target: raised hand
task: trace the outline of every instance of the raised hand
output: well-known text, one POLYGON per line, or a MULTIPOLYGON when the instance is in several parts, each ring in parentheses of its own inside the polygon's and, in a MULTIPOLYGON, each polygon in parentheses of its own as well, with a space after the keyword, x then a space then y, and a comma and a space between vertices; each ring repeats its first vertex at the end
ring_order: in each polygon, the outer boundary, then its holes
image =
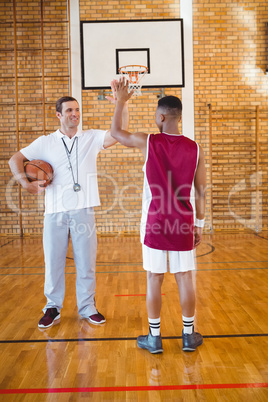
POLYGON ((119 81, 118 81, 114 83, 117 101, 123 102, 127 102, 130 99, 134 92, 134 90, 130 90, 132 91, 128 92, 129 81, 124 78, 125 77, 120 77, 119 81))
POLYGON ((113 97, 109 96, 104 97, 112 103, 115 104, 117 99, 116 96, 116 92, 115 85, 118 81, 114 79, 114 80, 111 81, 111 86, 113 97))

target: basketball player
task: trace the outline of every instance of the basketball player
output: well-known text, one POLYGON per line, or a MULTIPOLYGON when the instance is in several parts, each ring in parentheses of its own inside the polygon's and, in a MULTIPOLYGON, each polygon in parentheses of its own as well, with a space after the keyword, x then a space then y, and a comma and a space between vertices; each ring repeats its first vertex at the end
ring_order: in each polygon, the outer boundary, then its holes
POLYGON ((155 121, 160 133, 148 135, 142 132, 132 133, 125 130, 122 125, 122 116, 125 105, 133 93, 128 93, 128 82, 121 79, 115 85, 117 99, 111 129, 112 136, 124 146, 139 148, 142 152, 145 160, 144 169, 144 180, 141 231, 141 237, 143 256, 143 266, 147 273, 147 295, 146 300, 149 324, 149 335, 137 337, 138 346, 152 353, 159 353, 163 352, 160 330, 161 288, 167 267, 167 251, 169 255, 169 269, 175 276, 178 287, 182 312, 183 328, 182 333, 183 351, 193 351, 203 343, 202 335, 194 331, 195 301, 195 292, 192 279, 192 272, 195 268, 194 255, 194 248, 201 243, 204 222, 206 177, 204 155, 202 148, 195 142, 185 137, 179 133, 178 124, 181 119, 182 106, 180 99, 174 96, 167 96, 159 100, 155 115, 155 121), (196 216, 194 224, 193 210, 190 200, 190 193, 193 184, 195 188, 195 198, 196 216))
MULTIPOLYGON (((60 128, 55 132, 49 135, 39 137, 28 146, 22 149, 11 157, 9 164, 13 174, 22 187, 32 194, 37 194, 45 190, 41 185, 46 182, 28 182, 24 172, 24 163, 30 160, 37 159, 43 160, 51 164, 54 170, 54 177, 52 183, 46 187, 43 241, 45 260, 45 281, 44 292, 47 299, 46 305, 43 310, 44 315, 39 322, 38 328, 46 328, 52 326, 54 322, 59 320, 65 294, 65 265, 68 243, 70 234, 72 240, 73 254, 77 272, 76 283, 76 292, 78 313, 92 324, 101 324, 106 321, 103 315, 99 313, 95 305, 95 290, 96 284, 95 271, 97 244, 94 213, 94 207, 100 205, 97 180, 97 166, 96 159, 99 152, 117 143, 110 135, 110 131, 94 130, 80 131, 78 127, 80 120, 80 111, 78 102, 72 97, 67 96, 59 99, 56 104, 56 115, 60 123, 60 128)), ((127 105, 124 109, 124 127, 128 128, 128 110, 127 105)), ((111 102, 115 103, 115 98, 107 97, 111 102)), ((112 87, 114 95, 114 81, 112 87)))

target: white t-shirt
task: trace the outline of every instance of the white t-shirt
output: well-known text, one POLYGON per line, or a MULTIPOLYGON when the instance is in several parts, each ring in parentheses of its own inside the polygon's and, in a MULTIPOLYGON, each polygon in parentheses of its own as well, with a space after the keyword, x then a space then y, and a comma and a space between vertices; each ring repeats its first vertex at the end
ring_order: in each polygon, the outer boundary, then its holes
POLYGON ((71 139, 58 130, 47 136, 44 135, 39 137, 28 146, 19 151, 29 160, 38 159, 50 163, 54 171, 53 180, 51 184, 46 187, 45 196, 45 214, 61 212, 92 207, 100 205, 97 177, 97 154, 103 149, 104 138, 107 131, 99 130, 78 131, 76 135, 71 139), (75 140, 77 138, 76 142, 73 147, 70 157, 75 182, 80 184, 82 191, 75 192, 73 188, 74 184, 73 178, 64 144, 62 138, 63 138, 68 149, 70 151, 75 140), (77 159, 78 161, 78 179, 77 176, 77 159))

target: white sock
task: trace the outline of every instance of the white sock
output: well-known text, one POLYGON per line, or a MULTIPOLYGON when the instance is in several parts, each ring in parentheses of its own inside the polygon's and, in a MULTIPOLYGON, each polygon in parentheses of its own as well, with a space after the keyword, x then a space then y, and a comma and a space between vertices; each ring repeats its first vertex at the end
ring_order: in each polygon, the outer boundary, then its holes
POLYGON ((196 316, 190 317, 188 317, 182 316, 183 322, 183 332, 186 334, 192 334, 193 330, 194 317, 196 316))
POLYGON ((160 336, 160 317, 156 319, 154 319, 148 318, 149 324, 149 325, 151 332, 152 336, 160 336))

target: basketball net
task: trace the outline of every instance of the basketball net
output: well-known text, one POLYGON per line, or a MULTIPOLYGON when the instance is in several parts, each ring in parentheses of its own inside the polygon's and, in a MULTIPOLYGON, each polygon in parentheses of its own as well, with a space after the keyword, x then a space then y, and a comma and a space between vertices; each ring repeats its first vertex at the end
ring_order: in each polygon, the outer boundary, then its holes
POLYGON ((144 75, 148 72, 148 68, 146 66, 140 65, 127 65, 119 68, 119 73, 129 81, 129 92, 133 90, 134 91, 133 96, 138 96, 142 95, 141 88, 142 86, 140 82, 144 75))

